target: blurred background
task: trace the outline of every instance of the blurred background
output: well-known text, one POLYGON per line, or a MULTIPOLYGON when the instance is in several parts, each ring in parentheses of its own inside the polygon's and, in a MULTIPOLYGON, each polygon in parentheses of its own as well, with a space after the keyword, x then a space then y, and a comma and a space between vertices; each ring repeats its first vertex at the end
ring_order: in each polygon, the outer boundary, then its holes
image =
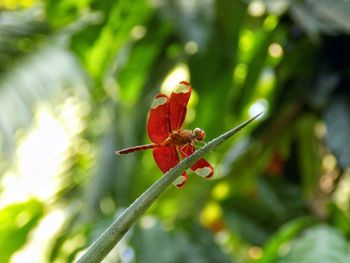
POLYGON ((114 156, 114 150, 149 142, 145 127, 147 114, 154 95, 160 91, 169 94, 177 82, 189 80, 194 90, 189 105, 185 128, 201 127, 206 131, 208 141, 261 111, 265 111, 265 115, 207 156, 215 170, 214 179, 206 181, 191 173, 185 187, 180 190, 170 186, 107 257, 104 262, 220 262, 346 262, 350 255, 350 91, 350 2, 345 0, 176 0, 97 1, 93 0, 0 0, 0 262, 73 262, 119 214, 162 175, 153 160, 151 150, 123 156, 114 156))

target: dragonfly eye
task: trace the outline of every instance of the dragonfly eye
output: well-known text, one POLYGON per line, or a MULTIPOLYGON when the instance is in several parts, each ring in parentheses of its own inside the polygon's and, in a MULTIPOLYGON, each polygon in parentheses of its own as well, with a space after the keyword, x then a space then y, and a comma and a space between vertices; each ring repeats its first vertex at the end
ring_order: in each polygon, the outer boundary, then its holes
POLYGON ((205 137, 205 133, 202 129, 198 128, 195 128, 193 131, 193 135, 196 140, 200 141, 204 139, 205 137))

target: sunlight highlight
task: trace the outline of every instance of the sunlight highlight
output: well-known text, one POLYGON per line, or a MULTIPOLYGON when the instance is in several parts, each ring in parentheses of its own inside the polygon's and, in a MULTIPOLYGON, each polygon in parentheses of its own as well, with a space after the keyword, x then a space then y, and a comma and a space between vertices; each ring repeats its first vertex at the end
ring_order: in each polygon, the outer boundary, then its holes
POLYGON ((266 112, 268 108, 268 101, 265 99, 259 99, 249 107, 249 116, 252 117, 253 117, 262 112, 266 112))
POLYGON ((46 201, 54 196, 59 189, 63 179, 60 175, 67 169, 66 161, 70 153, 68 150, 74 137, 83 129, 83 123, 81 119, 81 109, 77 100, 72 98, 67 98, 63 104, 56 108, 57 117, 53 114, 51 109, 44 105, 39 106, 37 111, 32 129, 28 132, 26 136, 20 139, 16 154, 16 165, 10 170, 6 171, 1 182, 0 188, 4 189, 1 194, 0 207, 16 202, 22 202, 32 198, 42 201, 46 201))
POLYGON ((180 63, 174 68, 164 80, 161 86, 161 92, 169 96, 175 86, 180 82, 186 80, 184 81, 189 81, 189 70, 187 65, 183 63, 180 63))
POLYGON ((64 154, 68 147, 68 135, 62 126, 45 108, 40 108, 37 114, 37 123, 35 128, 31 131, 18 148, 17 159, 17 167, 12 171, 6 173, 2 182, 4 190, 2 194, 2 199, 0 206, 15 202, 21 202, 33 197, 43 200, 50 198, 55 193, 59 183, 59 179, 57 176, 62 170, 62 164, 64 160, 65 154, 64 154))
POLYGON ((62 210, 58 209, 52 211, 41 220, 38 227, 35 228, 34 232, 30 235, 30 239, 23 248, 16 252, 11 258, 11 263, 17 263, 28 262, 29 258, 31 262, 46 262, 46 253, 51 246, 50 242, 47 240, 53 240, 53 238, 60 230, 65 220, 66 215, 62 210))

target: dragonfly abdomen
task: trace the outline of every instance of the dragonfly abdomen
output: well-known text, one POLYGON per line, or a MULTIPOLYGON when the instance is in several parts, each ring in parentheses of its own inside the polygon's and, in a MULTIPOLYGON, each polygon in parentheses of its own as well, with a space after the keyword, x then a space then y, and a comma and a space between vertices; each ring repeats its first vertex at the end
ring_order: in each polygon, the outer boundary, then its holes
POLYGON ((160 146, 156 144, 147 144, 145 145, 135 146, 131 147, 121 150, 114 152, 117 154, 127 154, 132 152, 145 150, 150 149, 156 148, 160 146))

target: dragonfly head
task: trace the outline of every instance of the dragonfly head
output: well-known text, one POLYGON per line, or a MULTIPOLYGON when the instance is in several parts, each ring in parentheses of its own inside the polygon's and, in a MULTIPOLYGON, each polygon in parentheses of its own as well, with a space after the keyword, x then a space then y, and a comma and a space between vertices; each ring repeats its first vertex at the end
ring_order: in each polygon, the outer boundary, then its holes
POLYGON ((200 141, 204 139, 206 134, 205 135, 205 131, 199 128, 195 128, 192 133, 194 138, 196 139, 194 140, 200 141))

